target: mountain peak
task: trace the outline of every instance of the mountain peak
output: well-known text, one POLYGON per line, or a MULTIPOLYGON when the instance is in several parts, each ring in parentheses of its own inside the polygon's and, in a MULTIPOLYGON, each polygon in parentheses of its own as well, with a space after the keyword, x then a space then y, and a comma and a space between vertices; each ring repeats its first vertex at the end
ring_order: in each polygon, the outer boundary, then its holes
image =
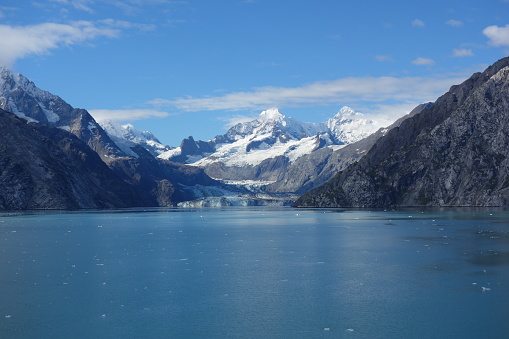
POLYGON ((3 76, 6 76, 11 73, 9 69, 5 66, 1 66, 0 69, 0 77, 3 78, 5 77, 3 76))
POLYGON ((353 108, 347 106, 343 106, 334 117, 334 118, 338 119, 345 118, 352 118, 356 116, 361 116, 364 114, 356 112, 352 109, 353 108))
POLYGON ((261 113, 260 112, 259 119, 262 120, 281 120, 286 117, 285 116, 279 112, 280 111, 276 108, 273 108, 266 110, 261 113))

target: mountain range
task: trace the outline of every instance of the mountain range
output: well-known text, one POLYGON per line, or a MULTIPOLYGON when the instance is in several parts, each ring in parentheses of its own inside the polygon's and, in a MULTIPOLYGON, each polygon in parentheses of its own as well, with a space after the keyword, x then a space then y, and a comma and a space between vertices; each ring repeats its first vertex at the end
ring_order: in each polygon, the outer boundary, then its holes
POLYGON ((507 131, 509 127, 509 57, 499 61, 482 73, 477 73, 460 85, 454 86, 434 103, 425 103, 387 127, 345 106, 333 117, 322 123, 306 123, 284 115, 276 108, 264 111, 252 120, 234 125, 225 133, 206 141, 196 140, 191 136, 183 140, 177 148, 164 145, 150 132, 138 130, 129 124, 122 125, 112 121, 97 121, 85 110, 72 107, 59 97, 36 87, 30 80, 5 68, 0 69, 0 209, 59 209, 149 206, 182 206, 191 207, 245 205, 281 205, 295 202, 295 206, 312 207, 473 206, 499 206, 508 204, 509 184, 509 156, 507 131))
MULTIPOLYGON (((8 121, 13 121, 9 115, 20 117, 24 123, 16 125, 19 136, 29 135, 33 129, 45 129, 46 133, 55 137, 46 137, 49 147, 52 142, 62 146, 61 139, 79 141, 81 149, 86 150, 80 156, 108 173, 107 175, 129 187, 136 198, 112 199, 108 202, 110 207, 143 206, 172 206, 179 202, 197 198, 193 187, 197 185, 215 186, 220 184, 206 175, 201 169, 174 163, 155 158, 146 148, 134 143, 128 149, 124 143, 120 148, 86 110, 73 108, 59 97, 36 87, 34 83, 21 75, 2 68, 0 72, 0 114, 8 121)), ((83 195, 82 203, 63 205, 57 203, 57 197, 48 198, 48 194, 39 195, 43 190, 24 189, 26 193, 18 204, 10 205, 5 203, 3 208, 64 208, 70 208, 74 206, 81 208, 94 208, 104 206, 105 201, 96 201, 90 196, 101 196, 106 190, 119 197, 126 196, 112 187, 97 182, 88 186, 89 191, 81 191, 83 195)), ((44 163, 52 163, 45 152, 32 150, 27 146, 25 154, 6 146, 13 141, 6 132, 0 135, 0 144, 4 146, 5 151, 0 155, 2 159, 0 170, 4 174, 10 160, 29 163, 32 156, 44 163)), ((30 177, 29 181, 42 187, 49 192, 53 192, 53 187, 62 184, 58 181, 54 181, 52 176, 46 177, 39 175, 34 171, 25 174, 30 177)), ((18 191, 13 188, 7 189, 10 184, 4 180, 4 188, 0 193, 4 202, 13 201, 12 192, 18 191)), ((60 173, 71 175, 82 169, 72 167, 65 171, 61 168, 60 173)), ((67 190, 65 185, 56 189, 60 192, 67 190)), ((79 167, 79 163, 72 162, 68 163, 79 167)), ((66 150, 73 147, 66 146, 66 150)))

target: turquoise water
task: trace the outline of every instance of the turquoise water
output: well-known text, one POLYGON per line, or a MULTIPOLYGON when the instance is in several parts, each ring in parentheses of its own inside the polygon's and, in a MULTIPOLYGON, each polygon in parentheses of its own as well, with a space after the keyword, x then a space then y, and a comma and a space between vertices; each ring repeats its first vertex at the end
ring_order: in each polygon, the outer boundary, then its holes
POLYGON ((391 212, 335 210, 303 210, 288 208, 232 208, 226 209, 183 210, 173 209, 62 213, 0 213, 0 338, 505 338, 509 337, 509 213, 498 210, 469 209, 461 210, 410 210, 391 212))

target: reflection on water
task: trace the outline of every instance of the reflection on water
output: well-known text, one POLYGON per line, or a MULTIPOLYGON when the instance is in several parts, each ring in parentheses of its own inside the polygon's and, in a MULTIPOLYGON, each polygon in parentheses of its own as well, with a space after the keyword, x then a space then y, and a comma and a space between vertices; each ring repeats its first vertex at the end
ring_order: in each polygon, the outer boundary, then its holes
POLYGON ((465 209, 384 211, 267 209, 262 207, 201 210, 160 209, 61 213, 0 214, 0 333, 7 338, 152 338, 156 337, 265 338, 375 337, 379 338, 502 337, 509 332, 509 214, 502 210, 465 209))

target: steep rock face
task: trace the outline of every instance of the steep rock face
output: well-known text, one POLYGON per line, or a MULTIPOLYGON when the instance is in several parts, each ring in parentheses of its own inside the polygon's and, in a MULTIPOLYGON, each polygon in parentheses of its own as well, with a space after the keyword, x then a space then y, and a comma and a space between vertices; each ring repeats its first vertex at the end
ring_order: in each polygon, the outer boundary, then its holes
POLYGON ((207 176, 202 169, 160 160, 153 157, 147 150, 140 146, 137 146, 132 149, 138 154, 138 158, 121 158, 113 159, 109 164, 110 168, 122 179, 133 186, 139 197, 143 200, 144 206, 172 206, 179 202, 189 200, 195 199, 194 193, 192 186, 198 185, 209 186, 217 186, 219 183, 207 176))
POLYGON ((366 155, 357 163, 350 166, 326 184, 306 194, 296 202, 296 206, 342 207, 435 206, 500 206, 509 204, 509 89, 509 57, 499 61, 482 73, 477 73, 460 85, 454 86, 431 106, 415 116, 404 121, 377 141, 366 155))
POLYGON ((87 145, 70 133, 41 123, 30 123, 12 114, 0 109, 0 209, 57 209, 102 208, 140 206, 141 202, 137 197, 133 189, 123 181, 119 179, 87 145))

